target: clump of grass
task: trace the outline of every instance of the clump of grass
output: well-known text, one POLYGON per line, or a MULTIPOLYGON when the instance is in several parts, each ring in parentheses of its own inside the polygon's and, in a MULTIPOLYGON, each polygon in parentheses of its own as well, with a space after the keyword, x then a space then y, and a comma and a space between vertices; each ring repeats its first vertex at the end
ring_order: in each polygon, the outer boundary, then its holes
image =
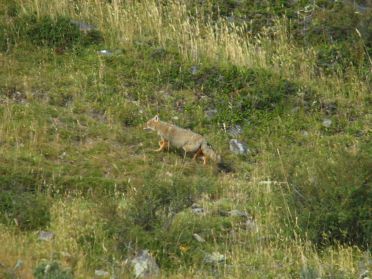
POLYGON ((370 213, 367 208, 371 201, 369 168, 371 164, 364 147, 354 155, 346 151, 338 150, 336 152, 323 150, 324 154, 313 154, 313 158, 301 159, 304 154, 299 155, 294 158, 285 158, 282 166, 286 177, 279 176, 281 180, 288 181, 288 198, 291 210, 296 216, 301 234, 320 246, 326 246, 336 243, 358 245, 362 247, 368 247, 371 242, 371 230, 370 213), (347 170, 353 165, 353 173, 347 170))
POLYGON ((80 32, 77 26, 73 25, 68 18, 64 17, 59 17, 54 20, 51 17, 45 16, 38 18, 35 16, 31 16, 24 19, 25 23, 23 23, 27 26, 26 35, 28 40, 32 43, 38 46, 60 47, 64 47, 68 48, 71 47, 79 41, 80 37, 80 32))
POLYGON ((72 271, 62 269, 59 264, 58 262, 54 261, 49 263, 48 262, 44 262, 39 265, 35 268, 34 275, 36 279, 72 279, 74 278, 71 272, 72 271))
POLYGON ((2 191, 0 197, 0 221, 5 224, 9 226, 14 225, 22 230, 32 230, 45 228, 49 224, 50 220, 49 204, 48 200, 44 195, 32 193, 22 192, 2 191))

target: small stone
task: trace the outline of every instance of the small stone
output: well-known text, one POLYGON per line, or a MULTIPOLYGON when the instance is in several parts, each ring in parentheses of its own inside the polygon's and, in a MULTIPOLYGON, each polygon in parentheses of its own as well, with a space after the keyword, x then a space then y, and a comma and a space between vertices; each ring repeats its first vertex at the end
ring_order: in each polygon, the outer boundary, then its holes
POLYGON ((175 120, 179 120, 179 117, 177 116, 173 116, 172 119, 175 120))
POLYGON ((167 53, 167 51, 163 48, 158 48, 154 50, 151 54, 151 58, 156 59, 164 59, 166 57, 167 53))
POLYGON ((273 181, 269 179, 265 181, 260 181, 259 180, 258 185, 266 186, 269 186, 278 184, 278 183, 277 181, 273 181))
POLYGON ((305 137, 308 137, 309 135, 310 134, 306 131, 302 131, 302 135, 305 137))
POLYGON ((110 56, 113 55, 113 52, 109 50, 104 49, 104 50, 97 51, 98 54, 106 56, 110 56))
POLYGON ((241 217, 248 218, 248 216, 249 216, 247 212, 238 210, 230 210, 232 211, 228 211, 228 215, 234 217, 241 217))
POLYGON ((230 151, 234 153, 235 154, 242 155, 248 153, 248 149, 246 144, 237 140, 238 139, 231 139, 230 142, 230 151))
POLYGON ((70 22, 78 27, 80 31, 85 32, 87 32, 92 31, 97 29, 97 27, 93 25, 77 20, 71 20, 70 22))
POLYGON ((110 273, 109 275, 109 272, 102 270, 95 270, 95 275, 96 277, 100 277, 104 278, 109 277, 110 273))
POLYGON ((205 255, 204 260, 205 263, 211 264, 215 264, 220 263, 226 261, 226 257, 218 252, 214 252, 210 254, 209 253, 205 255))
POLYGON ((227 131, 228 132, 230 136, 234 137, 238 137, 241 133, 242 135, 243 130, 241 126, 240 125, 236 125, 234 126, 229 128, 227 131))
POLYGON ((204 113, 207 119, 209 119, 209 120, 214 118, 216 116, 217 112, 217 110, 215 109, 209 109, 205 111, 204 112, 204 113))
POLYGON ((194 202, 191 206, 192 212, 195 214, 200 215, 204 215, 205 213, 204 207, 203 209, 199 204, 195 203, 194 202))
POLYGON ((45 241, 49 241, 53 239, 54 237, 54 233, 52 232, 44 231, 40 231, 39 234, 39 240, 45 241))
POLYGON ((329 128, 332 124, 332 120, 330 119, 324 119, 322 123, 323 126, 327 128, 329 128))
POLYGON ((23 268, 24 264, 24 262, 22 260, 18 259, 14 267, 14 270, 18 270, 23 268))
POLYGON ((192 208, 192 212, 195 214, 199 215, 203 215, 205 213, 203 208, 192 208))
POLYGON ((249 231, 257 231, 258 229, 256 222, 252 219, 254 218, 248 218, 246 222, 245 223, 245 229, 249 231))
POLYGON ((331 115, 336 113, 337 111, 337 103, 333 102, 329 102, 331 103, 321 103, 320 105, 322 109, 323 110, 324 110, 327 115, 331 115))
POLYGON ((131 262, 132 266, 133 266, 135 278, 153 278, 159 275, 160 271, 160 270, 154 258, 149 254, 148 250, 144 250, 139 253, 139 255, 134 258, 131 262))
POLYGON ((190 71, 192 75, 196 75, 198 72, 199 71, 197 66, 195 65, 191 67, 190 71))
POLYGON ((369 275, 368 277, 369 271, 368 270, 364 270, 363 273, 362 271, 359 277, 361 279, 369 279, 369 275))
POLYGON ((300 108, 301 107, 297 106, 291 109, 292 114, 293 113, 298 113, 296 112, 300 111, 300 108))
POLYGON ((66 258, 70 258, 73 256, 69 253, 64 251, 61 251, 60 254, 62 257, 66 258))
POLYGON ((234 23, 235 22, 235 18, 232 14, 231 16, 226 17, 227 21, 230 23, 234 23))
POLYGON ((205 241, 205 239, 198 234, 194 233, 193 236, 198 242, 204 243, 205 241))

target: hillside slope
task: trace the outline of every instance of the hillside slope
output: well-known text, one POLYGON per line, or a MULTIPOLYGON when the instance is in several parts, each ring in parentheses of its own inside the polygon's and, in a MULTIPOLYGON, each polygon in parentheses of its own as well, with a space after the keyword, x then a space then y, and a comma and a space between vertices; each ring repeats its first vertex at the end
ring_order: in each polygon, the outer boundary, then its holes
POLYGON ((278 1, 207 1, 203 5, 198 1, 29 1, 0 1, 0 243, 0 278, 89 278, 108 275, 98 271, 107 271, 112 278, 133 278, 132 258, 147 249, 156 261, 164 278, 363 278, 372 270, 371 247, 372 234, 371 135, 371 9, 369 1, 334 3, 330 1, 298 1, 294 4, 283 4, 278 1), (223 159, 222 164, 204 166, 175 149, 156 154, 158 135, 143 130, 143 123, 158 113, 161 119, 195 131, 205 136, 223 159), (240 155, 231 150, 232 138, 247 148, 240 155))

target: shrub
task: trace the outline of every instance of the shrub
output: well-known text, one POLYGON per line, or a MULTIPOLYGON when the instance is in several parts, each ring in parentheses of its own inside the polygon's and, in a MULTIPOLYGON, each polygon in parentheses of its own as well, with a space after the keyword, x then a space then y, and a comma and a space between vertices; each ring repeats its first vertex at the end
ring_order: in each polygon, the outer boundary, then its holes
POLYGON ((358 40, 352 44, 345 43, 341 43, 328 45, 324 45, 318 48, 317 63, 318 69, 322 69, 326 74, 338 72, 345 72, 349 67, 354 66, 361 66, 365 62, 367 62, 363 46, 359 40, 358 40))
POLYGON ((47 198, 39 194, 27 192, 19 193, 12 191, 0 191, 0 222, 4 223, 8 225, 16 223, 17 226, 22 230, 33 230, 42 228, 48 225, 50 219, 49 204, 47 198))
POLYGON ((54 261, 50 263, 44 262, 38 265, 35 269, 33 275, 34 275, 36 279, 72 279, 74 278, 71 271, 69 270, 62 269, 58 263, 54 261))
MULTIPOLYGON (((158 178, 156 173, 152 172, 147 175, 141 188, 138 187, 131 197, 126 200, 125 211, 122 217, 112 219, 114 230, 119 243, 120 250, 125 253, 129 253, 134 252, 130 249, 148 249, 155 252, 158 262, 164 267, 171 267, 175 260, 190 262, 194 256, 189 254, 186 256, 180 251, 179 244, 184 244, 191 247, 197 243, 193 238, 194 226, 198 232, 213 229, 222 232, 228 222, 220 216, 201 219, 188 211, 188 209, 199 197, 202 193, 209 194, 213 194, 219 191, 216 184, 216 180, 206 174, 198 176, 194 174, 189 177, 183 176, 165 179, 163 178, 158 178)), ((194 255, 200 258, 201 256, 200 251, 194 255)))
MULTIPOLYGON (((171 69, 172 73, 166 76, 171 78, 170 82, 177 89, 185 88, 202 91, 209 99, 205 106, 212 106, 218 110, 215 120, 216 122, 237 123, 249 118, 252 114, 252 110, 258 110, 271 111, 288 104, 295 98, 300 86, 295 83, 262 69, 239 69, 235 66, 218 67, 202 67, 193 74, 191 70, 186 67, 179 69, 171 69)), ((305 89, 306 98, 313 94, 312 90, 305 89)))
POLYGON ((320 246, 338 243, 356 245, 367 248, 372 242, 372 214, 371 210, 372 198, 372 188, 371 173, 372 161, 365 149, 355 155, 340 150, 336 153, 331 153, 323 150, 321 154, 311 154, 311 157, 302 152, 301 158, 294 155, 286 165, 288 174, 286 175, 292 189, 288 198, 292 208, 298 219, 301 233, 320 246))
POLYGON ((33 44, 37 46, 67 49, 79 46, 85 46, 102 43, 103 39, 101 32, 97 30, 91 30, 87 32, 81 32, 79 28, 70 18, 63 16, 59 16, 55 18, 48 16, 43 16, 39 18, 35 15, 27 16, 29 15, 17 17, 13 24, 7 26, 7 30, 10 30, 12 34, 18 34, 20 39, 25 39, 33 44))
POLYGON ((59 47, 71 47, 79 42, 80 38, 80 32, 78 27, 71 23, 69 19, 65 17, 57 17, 55 20, 48 16, 44 16, 39 19, 34 16, 32 16, 25 19, 25 23, 28 24, 27 28, 26 35, 29 41, 36 45, 40 46, 59 47))

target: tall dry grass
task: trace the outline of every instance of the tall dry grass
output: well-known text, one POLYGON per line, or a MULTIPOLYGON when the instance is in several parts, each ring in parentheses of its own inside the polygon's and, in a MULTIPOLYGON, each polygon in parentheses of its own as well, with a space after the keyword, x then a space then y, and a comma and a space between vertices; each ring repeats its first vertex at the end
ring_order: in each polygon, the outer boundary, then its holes
POLYGON ((369 89, 365 82, 361 81, 357 73, 351 71, 346 75, 340 77, 337 73, 333 79, 324 76, 316 71, 316 51, 310 47, 305 49, 297 46, 290 40, 286 19, 277 18, 273 26, 265 29, 259 34, 253 35, 249 32, 249 28, 243 24, 238 25, 223 18, 212 21, 205 12, 196 10, 192 16, 187 8, 185 1, 166 1, 167 5, 155 0, 134 1, 120 0, 107 1, 99 0, 78 1, 60 0, 36 0, 30 1, 18 0, 25 14, 35 13, 39 16, 44 15, 65 15, 94 24, 103 32, 108 46, 112 48, 127 47, 139 42, 148 41, 155 43, 164 48, 175 47, 183 57, 196 63, 205 60, 221 63, 228 63, 243 67, 265 68, 278 73, 287 78, 317 85, 326 93, 330 91, 342 96, 346 78, 362 98, 367 94, 369 89))
POLYGON ((156 0, 132 1, 114 0, 110 3, 106 1, 91 0, 85 1, 75 1, 61 0, 43 1, 39 0, 29 1, 19 0, 25 14, 35 13, 39 16, 44 15, 65 15, 95 24, 99 29, 105 33, 105 37, 110 47, 124 47, 130 45, 140 40, 151 40, 164 47, 177 47, 183 58, 197 62, 206 59, 219 62, 230 63, 244 67, 256 67, 269 68, 293 77, 300 77, 304 79, 311 79, 313 75, 313 63, 314 53, 310 50, 300 50, 293 45, 288 38, 284 20, 278 19, 273 27, 259 35, 253 35, 248 32, 248 27, 243 24, 238 26, 221 17, 218 21, 209 20, 205 13, 197 11, 191 16, 185 3, 181 1, 168 1, 166 5, 162 5, 156 0), (273 37, 269 38, 268 33, 273 37))

